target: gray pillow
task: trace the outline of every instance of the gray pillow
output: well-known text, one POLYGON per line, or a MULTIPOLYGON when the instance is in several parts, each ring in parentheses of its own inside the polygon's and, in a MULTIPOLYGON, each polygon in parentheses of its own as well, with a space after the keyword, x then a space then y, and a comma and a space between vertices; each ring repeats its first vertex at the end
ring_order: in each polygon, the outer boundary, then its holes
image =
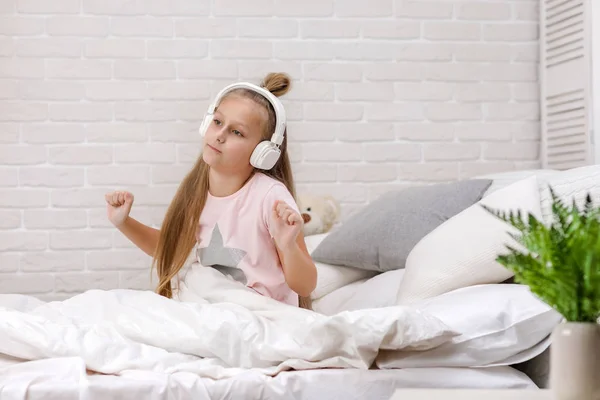
POLYGON ((479 201, 493 181, 488 179, 475 179, 449 183, 412 187, 399 191, 389 192, 383 195, 358 212, 328 235, 312 253, 313 260, 319 262, 381 272, 404 268, 408 254, 419 241, 443 222, 479 201))

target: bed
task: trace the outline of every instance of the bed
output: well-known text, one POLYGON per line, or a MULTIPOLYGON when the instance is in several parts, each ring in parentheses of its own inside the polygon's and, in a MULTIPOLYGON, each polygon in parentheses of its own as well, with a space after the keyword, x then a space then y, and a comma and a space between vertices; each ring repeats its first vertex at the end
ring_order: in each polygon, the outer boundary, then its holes
POLYGON ((86 375, 85 368, 80 361, 73 359, 71 365, 62 364, 61 369, 52 368, 51 362, 45 366, 47 374, 38 369, 36 375, 13 380, 2 389, 2 399, 17 399, 72 400, 77 399, 126 399, 141 398, 150 400, 167 399, 245 399, 249 400, 282 399, 308 400, 317 399, 355 399, 388 400, 397 388, 482 388, 505 389, 537 389, 526 375, 510 367, 499 367, 483 369, 455 368, 418 368, 395 370, 339 370, 329 369, 285 372, 275 377, 268 377, 262 374, 249 371, 235 378, 220 380, 212 380, 188 374, 177 374, 171 375, 144 373, 121 376, 86 375))
MULTIPOLYGON (((499 247, 498 237, 489 233, 503 230, 467 207, 418 240, 405 267, 382 271, 318 262, 319 281, 313 297, 314 312, 293 308, 262 297, 211 269, 193 267, 177 290, 177 301, 165 299, 150 292, 126 290, 89 291, 60 302, 44 302, 25 295, 0 295, 0 397, 10 399, 106 399, 142 397, 148 399, 275 399, 353 398, 388 399, 397 388, 449 388, 536 389, 542 385, 533 374, 532 361, 547 360, 551 331, 563 318, 523 286, 513 283, 491 264, 499 247), (466 229, 476 219, 477 228, 466 229)), ((553 182, 560 193, 578 198, 591 186, 597 199, 600 193, 593 185, 581 186, 582 182, 600 182, 600 170, 598 166, 583 170, 506 175, 494 178, 483 198, 522 204, 543 216, 548 210, 544 184, 553 182)), ((313 253, 331 234, 307 237, 307 247, 313 253)))

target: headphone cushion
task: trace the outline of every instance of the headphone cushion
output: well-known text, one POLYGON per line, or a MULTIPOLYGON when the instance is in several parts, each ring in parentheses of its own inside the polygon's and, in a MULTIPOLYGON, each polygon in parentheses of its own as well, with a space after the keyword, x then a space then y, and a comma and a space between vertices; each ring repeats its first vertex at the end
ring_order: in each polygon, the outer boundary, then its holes
POLYGON ((206 115, 200 127, 199 132, 202 137, 204 137, 209 126, 213 119, 213 115, 211 114, 207 114, 209 115, 206 115))
POLYGON ((280 149, 273 144, 272 142, 268 141, 263 141, 257 145, 252 154, 250 160, 251 165, 258 169, 269 170, 274 167, 280 156, 280 149))

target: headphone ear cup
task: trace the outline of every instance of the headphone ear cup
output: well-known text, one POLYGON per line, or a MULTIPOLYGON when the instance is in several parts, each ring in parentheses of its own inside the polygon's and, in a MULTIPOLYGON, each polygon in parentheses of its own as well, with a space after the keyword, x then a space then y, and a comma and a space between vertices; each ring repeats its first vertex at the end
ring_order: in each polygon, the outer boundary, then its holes
POLYGON ((213 115, 211 114, 207 114, 204 119, 199 129, 199 132, 202 137, 204 137, 209 126, 213 119, 213 115))
POLYGON ((256 168, 264 170, 268 170, 272 169, 278 160, 281 153, 279 148, 274 145, 271 141, 263 141, 257 145, 252 154, 250 160, 251 165, 256 168))

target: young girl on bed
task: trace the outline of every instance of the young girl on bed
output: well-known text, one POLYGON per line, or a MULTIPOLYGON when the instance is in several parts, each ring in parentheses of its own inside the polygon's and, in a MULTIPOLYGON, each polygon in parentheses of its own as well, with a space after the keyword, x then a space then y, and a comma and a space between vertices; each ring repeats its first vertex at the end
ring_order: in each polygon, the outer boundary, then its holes
POLYGON ((261 294, 289 304, 308 308, 310 295, 316 285, 316 268, 306 248, 302 231, 303 221, 294 198, 294 187, 287 147, 285 110, 277 97, 288 92, 290 81, 286 74, 272 73, 266 76, 261 86, 245 83, 234 84, 223 89, 209 109, 199 131, 203 138, 202 153, 179 187, 169 207, 160 230, 146 226, 129 216, 134 197, 131 193, 118 191, 106 194, 108 218, 131 241, 154 259, 159 280, 156 292, 170 299, 173 295, 171 281, 179 272, 196 246, 196 256, 199 263, 206 267, 213 267, 261 294))

